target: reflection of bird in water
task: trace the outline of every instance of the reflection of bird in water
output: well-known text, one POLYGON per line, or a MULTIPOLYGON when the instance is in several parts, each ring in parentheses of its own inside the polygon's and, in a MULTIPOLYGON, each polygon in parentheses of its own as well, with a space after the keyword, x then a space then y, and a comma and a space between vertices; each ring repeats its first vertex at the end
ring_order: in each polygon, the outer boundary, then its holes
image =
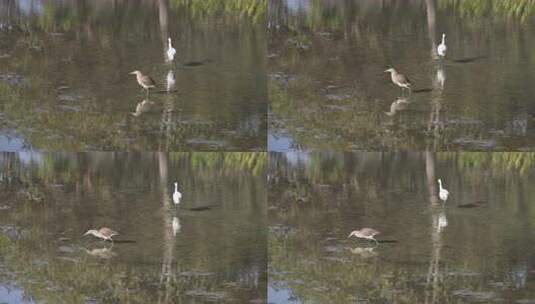
POLYGON ((175 87, 176 81, 174 73, 172 70, 169 70, 167 74, 167 79, 166 77, 167 83, 167 90, 168 92, 172 90, 175 87))
POLYGON ((103 227, 98 230, 89 230, 83 235, 90 235, 90 234, 96 237, 106 241, 113 241, 112 237, 119 234, 119 233, 106 227, 103 227))
POLYGON ((178 232, 180 232, 181 227, 179 221, 177 217, 173 217, 172 223, 172 227, 173 235, 176 236, 178 232))
POLYGON ((91 255, 94 256, 104 259, 109 259, 117 255, 113 252, 111 248, 96 248, 91 250, 85 249, 86 252, 91 255))
POLYGON ((175 189, 173 195, 173 201, 175 205, 177 205, 179 204, 182 197, 182 195, 178 190, 178 183, 176 182, 174 183, 175 189))
POLYGON ((390 112, 385 112, 386 115, 390 116, 394 116, 398 111, 402 111, 406 109, 410 102, 409 102, 407 98, 398 98, 391 104, 390 108, 390 112))
POLYGON ((392 82, 398 86, 402 88, 402 93, 404 88, 409 89, 409 93, 411 90, 411 85, 412 85, 410 81, 406 76, 402 74, 397 72, 394 68, 390 68, 384 71, 386 72, 390 72, 392 82))
POLYGON ((438 179, 439 189, 439 198, 444 202, 446 202, 448 198, 449 194, 449 191, 444 188, 443 187, 441 179, 438 179))
POLYGON ((141 87, 147 91, 147 95, 149 95, 149 90, 156 87, 156 83, 155 82, 151 77, 147 75, 143 75, 140 71, 137 70, 130 73, 131 74, 136 75, 136 79, 138 83, 141 87))
POLYGON ((132 113, 133 116, 139 117, 140 115, 149 111, 151 107, 151 106, 155 103, 145 99, 141 102, 140 102, 136 105, 136 109, 135 112, 132 113))
POLYGON ((441 44, 438 45, 437 50, 437 54, 442 57, 445 57, 447 49, 445 42, 446 35, 444 32, 442 36, 442 40, 441 44))
POLYGON ((168 38, 168 48, 166 54, 167 56, 167 60, 170 62, 174 60, 174 56, 176 55, 176 49, 172 47, 171 38, 168 38))
POLYGON ((349 234, 348 238, 352 236, 356 236, 355 237, 364 239, 373 240, 377 245, 378 243, 379 242, 375 239, 375 235, 378 235, 380 232, 372 228, 361 228, 363 229, 353 231, 349 234))
POLYGON ((444 210, 442 210, 439 215, 438 218, 438 222, 437 229, 439 233, 443 231, 448 225, 448 221, 445 213, 444 210))
POLYGON ((440 67, 437 69, 436 76, 436 82, 440 88, 441 89, 443 89, 445 84, 446 76, 444 71, 442 67, 440 67))
POLYGON ((355 248, 350 248, 351 253, 354 254, 358 255, 364 258, 367 258, 372 257, 378 255, 376 254, 378 253, 374 252, 375 247, 357 247, 355 248))

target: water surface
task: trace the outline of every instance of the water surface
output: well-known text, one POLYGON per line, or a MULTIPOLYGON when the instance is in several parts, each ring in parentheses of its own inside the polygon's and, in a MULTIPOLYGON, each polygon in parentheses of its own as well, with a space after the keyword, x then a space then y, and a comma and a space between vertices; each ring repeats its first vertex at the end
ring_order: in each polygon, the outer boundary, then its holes
POLYGON ((480 1, 418 0, 412 1, 338 0, 330 1, 269 1, 268 10, 269 44, 268 48, 269 133, 269 151, 308 150, 502 150, 532 150, 535 146, 535 138, 531 129, 535 112, 534 95, 535 71, 535 27, 534 4, 530 1, 480 1), (389 75, 383 72, 389 67, 394 67, 411 79, 414 89, 412 94, 404 93, 391 83, 389 75), (442 33, 446 33, 447 55, 443 61, 437 58, 436 47, 440 42, 442 33))
POLYGON ((268 303, 533 303, 535 299, 535 211, 532 203, 535 198, 535 155, 531 153, 330 153, 292 153, 283 154, 270 153, 268 210, 269 228, 268 303), (381 232, 378 245, 368 241, 347 238, 350 232, 365 227, 371 227, 381 232), (450 194, 446 204, 438 199, 437 178, 441 178, 450 194))
POLYGON ((266 191, 264 167, 267 161, 265 153, 185 153, 173 154, 95 153, 74 154, 64 153, 5 153, 0 155, 0 257, 0 298, 7 303, 248 303, 264 303, 266 296, 266 191), (82 234, 87 230, 104 226, 112 228, 120 233, 112 244, 82 234), (178 209, 171 199, 174 181, 178 181, 183 197, 178 209))
POLYGON ((267 96, 265 62, 266 44, 264 22, 265 3, 255 0, 230 3, 223 1, 65 1, 27 1, 2 1, 0 7, 0 135, 5 136, 16 134, 19 141, 24 141, 24 149, 85 151, 90 150, 227 150, 265 150, 267 96), (157 88, 147 97, 130 72, 135 69, 149 75, 157 82, 157 88), (172 63, 166 61, 167 37, 172 38, 177 53, 172 63))

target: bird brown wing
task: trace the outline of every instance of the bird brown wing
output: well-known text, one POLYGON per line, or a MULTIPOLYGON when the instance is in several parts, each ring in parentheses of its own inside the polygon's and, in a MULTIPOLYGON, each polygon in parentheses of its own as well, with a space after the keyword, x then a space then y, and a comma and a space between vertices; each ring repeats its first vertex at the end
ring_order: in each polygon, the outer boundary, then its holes
POLYGON ((105 227, 104 227, 102 228, 101 228, 99 232, 103 234, 104 235, 110 236, 114 235, 118 235, 119 233, 109 228, 105 227))
POLYGON ((403 84, 406 84, 411 85, 411 82, 408 77, 402 74, 398 74, 398 81, 403 84))
POLYGON ((156 82, 149 76, 145 75, 142 80, 145 85, 154 86, 156 86, 156 82))
POLYGON ((371 236, 379 234, 380 232, 372 228, 363 228, 362 230, 361 228, 361 233, 367 235, 371 235, 371 236))

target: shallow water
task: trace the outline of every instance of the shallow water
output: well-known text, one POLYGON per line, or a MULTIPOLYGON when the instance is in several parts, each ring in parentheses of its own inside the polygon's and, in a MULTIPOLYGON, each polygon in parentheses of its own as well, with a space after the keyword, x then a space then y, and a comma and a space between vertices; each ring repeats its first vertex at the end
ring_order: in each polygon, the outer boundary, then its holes
POLYGON ((269 127, 269 151, 312 150, 496 150, 505 151, 534 149, 535 138, 530 131, 534 121, 535 105, 533 100, 535 77, 535 57, 531 54, 535 41, 535 17, 532 3, 522 6, 527 1, 476 1, 430 0, 400 1, 393 0, 333 1, 269 1, 268 12, 269 39, 268 56, 270 112, 269 127), (410 95, 392 84, 389 75, 383 71, 392 66, 411 79, 414 91, 410 95), (446 33, 447 55, 443 61, 436 58, 436 46, 440 42, 442 33, 446 33))
POLYGON ((283 154, 270 153, 268 214, 269 224, 268 303, 277 303, 446 303, 532 303, 535 299, 535 210, 531 203, 535 197, 535 155, 531 153, 333 153, 292 153, 283 154), (347 239, 350 232, 363 227, 371 227, 382 232, 377 236, 379 246, 367 240, 347 239), (437 197, 437 178, 442 179, 450 195, 445 206, 437 197))
POLYGON ((0 300, 9 303, 110 303, 115 302, 146 303, 233 303, 264 302, 266 297, 266 217, 265 154, 179 153, 175 154, 129 153, 85 153, 77 154, 5 153, 0 155, 0 232, 0 283, 0 300), (86 230, 106 226, 118 231, 113 245, 83 234, 86 230), (177 210, 171 199, 174 181, 178 181, 183 198, 177 210))
POLYGON ((57 150, 197 150, 265 150, 267 93, 265 62, 266 43, 263 16, 266 7, 255 1, 242 1, 243 7, 219 1, 83 1, 3 1, 0 5, 0 134, 17 134, 17 140, 25 142, 24 149, 57 150), (148 96, 138 85, 134 75, 128 74, 135 69, 150 75, 157 82, 157 88, 148 96), (177 54, 173 63, 166 62, 167 37, 171 37, 177 54), (173 79, 174 74, 175 85, 170 87, 167 79, 173 79), (245 4, 258 3, 245 11, 245 4))

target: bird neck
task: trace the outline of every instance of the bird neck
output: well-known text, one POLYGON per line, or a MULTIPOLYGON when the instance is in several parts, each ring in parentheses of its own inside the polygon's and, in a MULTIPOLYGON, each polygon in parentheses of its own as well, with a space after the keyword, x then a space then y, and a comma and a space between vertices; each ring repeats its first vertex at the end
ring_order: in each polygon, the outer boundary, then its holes
POLYGON ((445 35, 443 35, 442 38, 442 44, 445 44, 445 35))
POLYGON ((175 192, 178 192, 178 185, 179 184, 175 183, 175 192))

